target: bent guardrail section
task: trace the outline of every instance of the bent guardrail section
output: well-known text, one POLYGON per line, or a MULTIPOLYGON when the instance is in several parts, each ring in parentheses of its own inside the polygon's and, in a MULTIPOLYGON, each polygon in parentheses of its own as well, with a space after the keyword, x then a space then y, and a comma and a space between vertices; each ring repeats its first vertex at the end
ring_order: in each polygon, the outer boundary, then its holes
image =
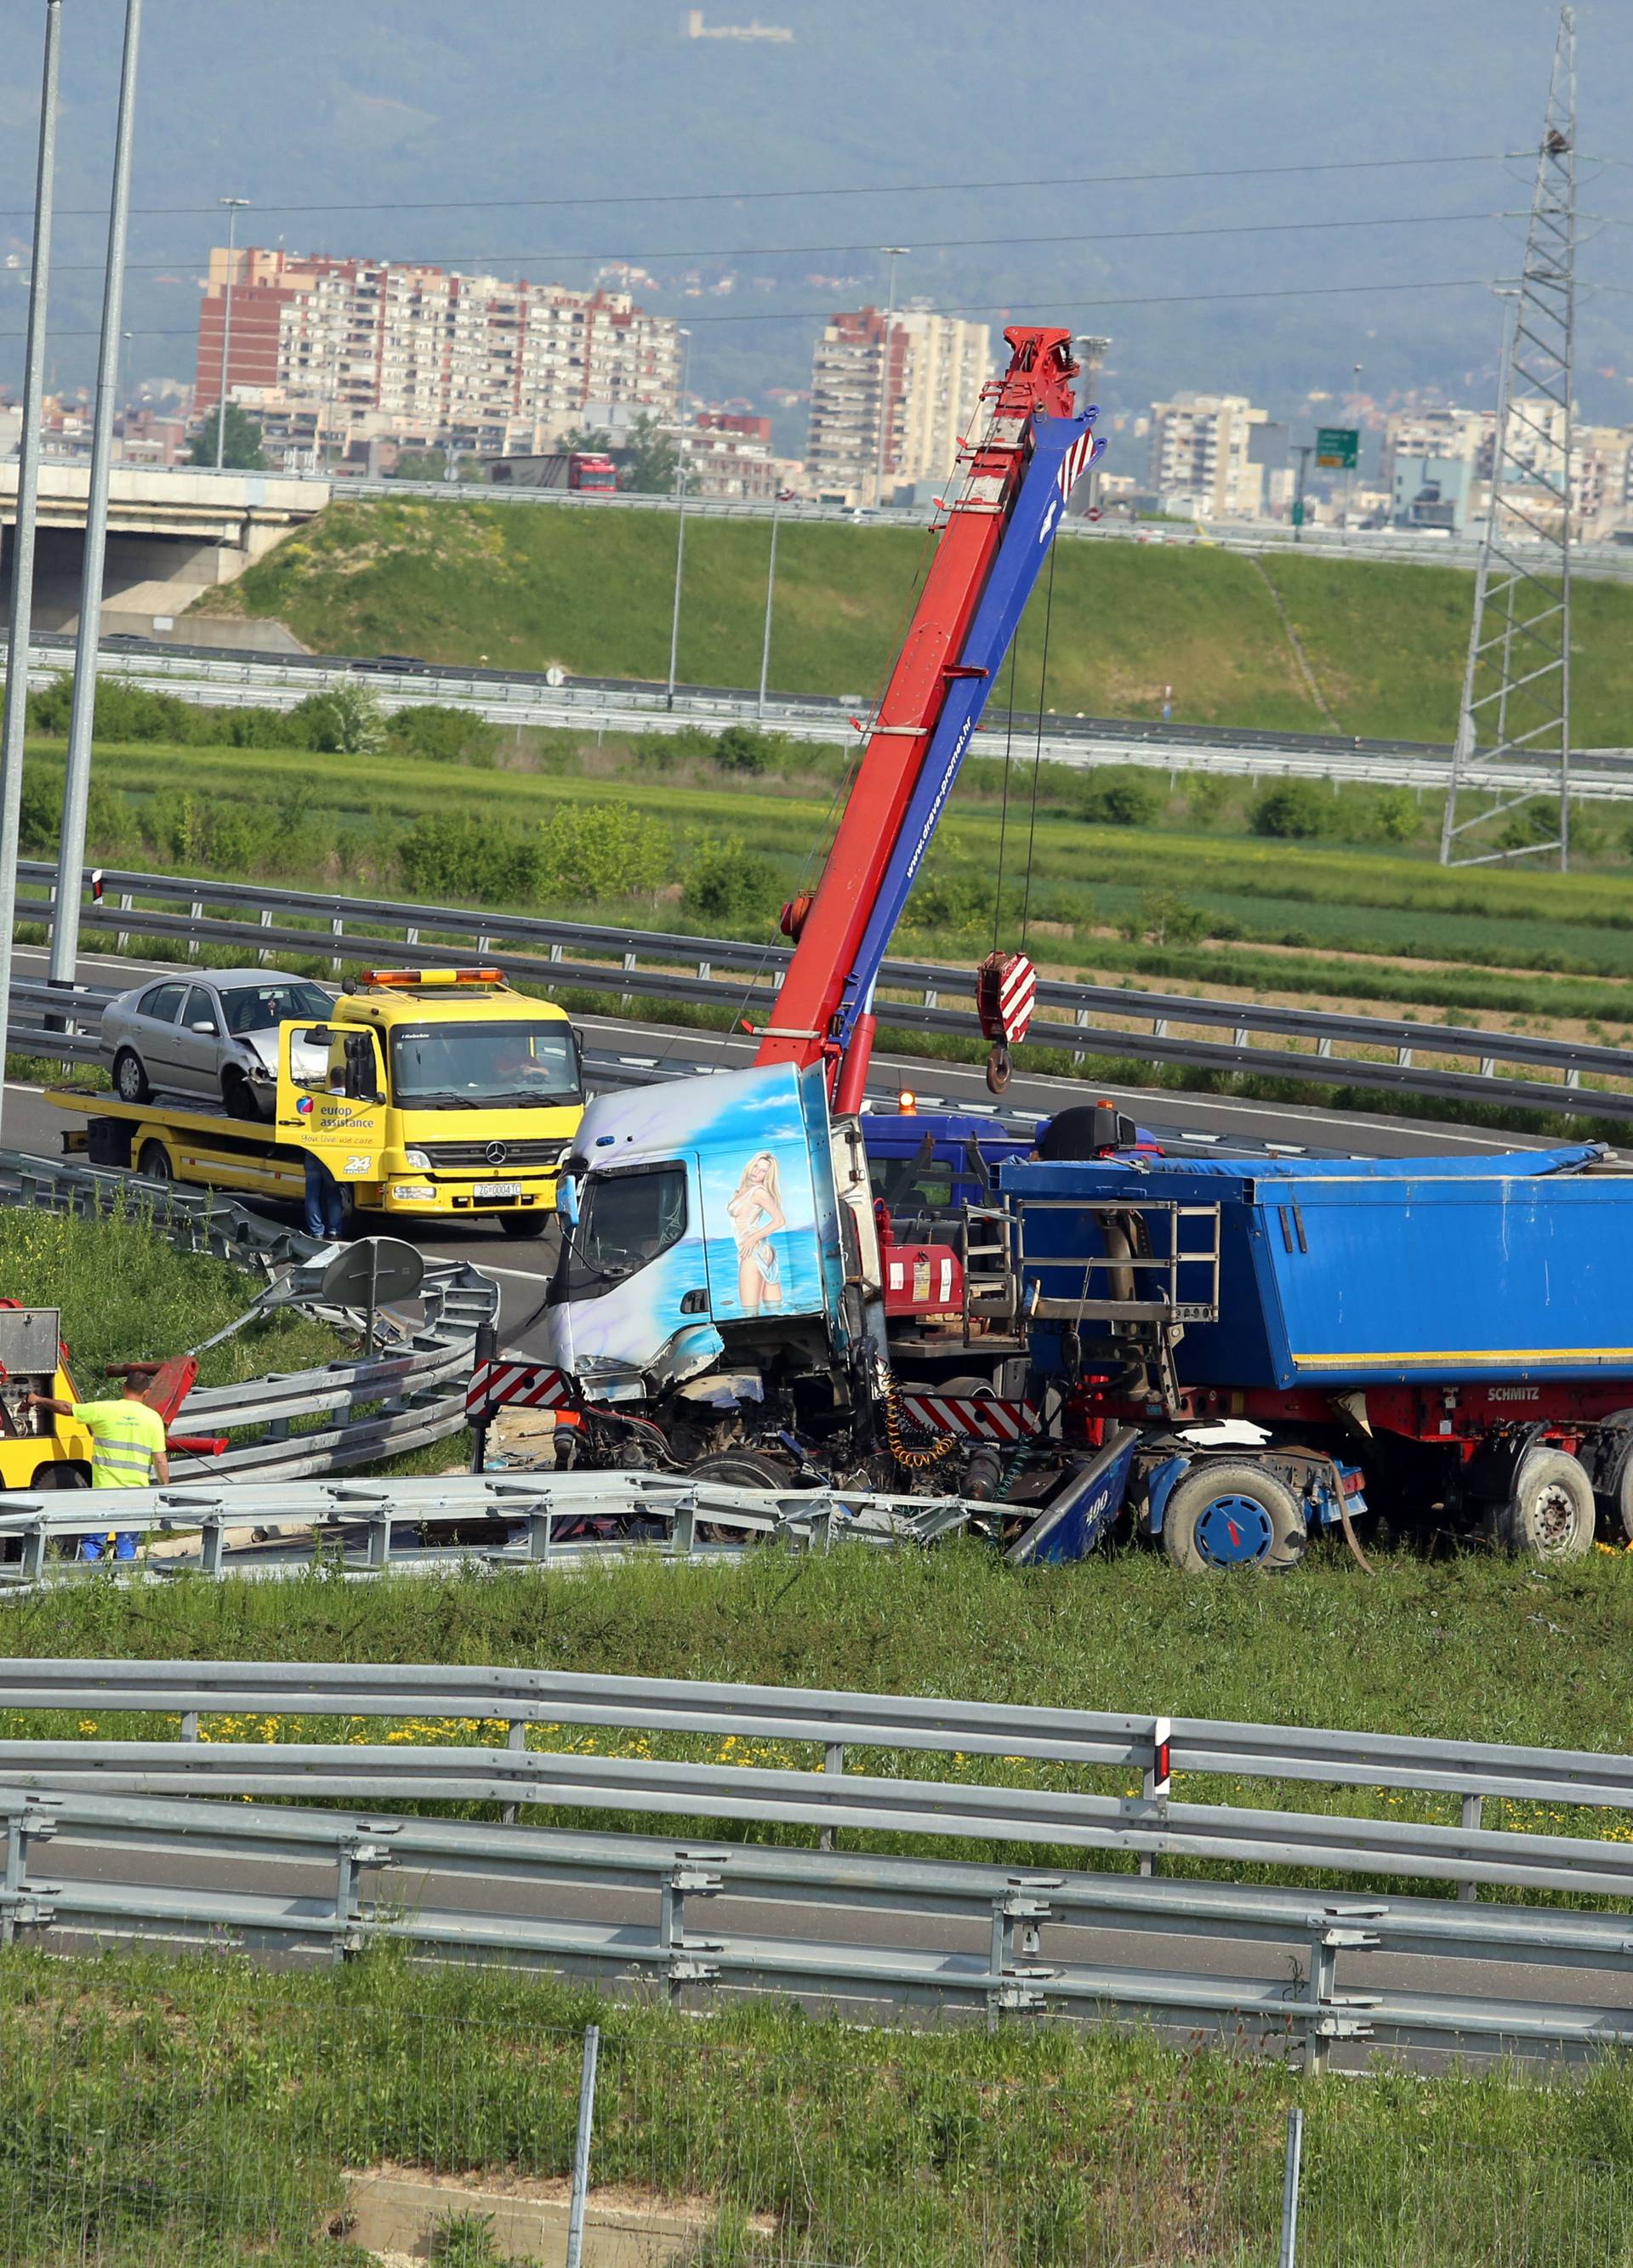
MULTIPOLYGON (((494 1281, 467 1262, 430 1262, 425 1269, 418 1325, 390 1325, 395 1343, 352 1360, 225 1388, 195 1389, 175 1421, 180 1431, 255 1434, 215 1457, 174 1456, 174 1478, 286 1480, 343 1469, 429 1444, 464 1427, 464 1395, 476 1330, 497 1316, 499 1295, 494 1281)), ((325 1320, 362 1331, 363 1317, 321 1300, 314 1257, 329 1248, 231 1199, 116 1171, 0 1150, 0 1204, 88 1215, 135 1203, 174 1245, 236 1263, 269 1284, 280 1270, 289 1270, 296 1302, 325 1320)), ((84 1506, 69 1526, 84 1528, 84 1506)))

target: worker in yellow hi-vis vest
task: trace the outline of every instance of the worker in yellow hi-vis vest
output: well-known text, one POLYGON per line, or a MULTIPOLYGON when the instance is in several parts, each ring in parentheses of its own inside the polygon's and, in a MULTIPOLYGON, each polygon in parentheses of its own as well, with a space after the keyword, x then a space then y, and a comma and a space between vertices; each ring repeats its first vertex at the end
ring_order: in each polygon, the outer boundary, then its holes
MULTIPOLYGON (((141 1397, 142 1379, 132 1378, 120 1399, 94 1402, 70 1402, 35 1392, 28 1397, 33 1405, 78 1419, 91 1432, 92 1443, 92 1491, 145 1487, 153 1480, 163 1485, 169 1481, 166 1426, 162 1415, 141 1397)), ((127 1561, 136 1557, 136 1537, 133 1532, 116 1532, 113 1538, 115 1558, 127 1561)), ((95 1560, 102 1556, 105 1537, 100 1533, 80 1537, 80 1557, 95 1560)))

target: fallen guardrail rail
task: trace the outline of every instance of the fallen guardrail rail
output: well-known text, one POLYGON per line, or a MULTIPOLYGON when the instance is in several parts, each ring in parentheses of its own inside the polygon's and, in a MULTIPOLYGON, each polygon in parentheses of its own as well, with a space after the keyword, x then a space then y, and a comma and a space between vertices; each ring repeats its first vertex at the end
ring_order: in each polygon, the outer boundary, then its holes
MULTIPOLYGON (((82 908, 81 927, 114 936, 122 953, 133 937, 151 936, 185 944, 192 958, 203 943, 326 960, 332 971, 410 952, 425 966, 456 966, 474 956, 502 965, 512 976, 567 990, 615 992, 621 998, 712 1004, 734 1020, 770 1010, 788 947, 562 922, 388 900, 351 899, 244 884, 107 871, 102 902, 82 908)), ((1633 1121, 1633 1053, 1618 1047, 1497 1031, 1086 985, 1043 977, 1029 1042, 1072 1052, 1413 1094, 1633 1121), (1424 1055, 1471 1061, 1473 1071, 1420 1060, 1424 1055), (1510 1077, 1501 1065, 1529 1067, 1551 1078, 1510 1077), (1584 1086, 1584 1079, 1617 1080, 1622 1088, 1584 1086), (1195 1036, 1210 1029, 1230 1032, 1229 1041, 1195 1036)), ((881 1021, 894 1028, 969 1039, 977 1036, 973 1006, 942 1007, 942 993, 966 986, 962 973, 941 964, 896 959, 884 962, 879 979, 881 1021)), ((18 897, 18 919, 49 918, 53 873, 42 862, 22 862, 22 880, 46 885, 46 895, 18 897)))
POLYGON ((50 1547, 86 1532, 87 1501, 49 1491, 0 1493, 0 1598, 70 1581, 154 1579, 181 1573, 290 1576, 311 1567, 314 1554, 337 1576, 484 1567, 570 1567, 647 1549, 681 1558, 728 1557, 746 1543, 777 1540, 822 1550, 840 1535, 878 1544, 927 1543, 998 1508, 963 1498, 896 1497, 820 1489, 765 1492, 654 1472, 527 1472, 319 1481, 241 1468, 225 1488, 212 1484, 226 1459, 203 1460, 183 1484, 121 1491, 119 1528, 164 1543, 163 1554, 122 1564, 51 1559, 50 1547))
POLYGON ((1386 1901, 1246 1884, 1149 1881, 1125 1874, 1020 1872, 992 1865, 413 1818, 0 1784, 8 1862, 0 1891, 0 1938, 69 1950, 140 1938, 178 1951, 233 1948, 345 1961, 373 1943, 398 1943, 415 1959, 514 1962, 702 2009, 743 1994, 797 1993, 846 2014, 890 2019, 908 2008, 988 2021, 1048 2014, 1089 2022, 1142 2021, 1183 2036, 1204 2030, 1303 2060, 1305 2069, 1365 2068, 1379 2051, 1455 2050, 1477 2056, 1587 2057, 1633 2043, 1633 2015, 1616 2001, 1629 1965, 1623 1918, 1408 1898, 1386 1901), (1555 1998, 1511 1998, 1515 1964, 1545 1971, 1555 1998))
MULTIPOLYGON (((195 1388, 176 1417, 178 1431, 199 1432, 254 1432, 257 1438, 233 1444, 216 1457, 174 1455, 174 1476, 284 1481, 337 1470, 427 1445, 464 1427, 464 1393, 477 1330, 498 1315, 498 1285, 469 1262, 430 1262, 418 1296, 422 1320, 412 1325, 385 1319, 392 1342, 349 1361, 224 1388, 195 1388)), ((276 1275, 286 1297, 329 1322, 363 1332, 362 1315, 321 1300, 316 1256, 332 1248, 229 1198, 125 1173, 0 1149, 0 1204, 87 1215, 135 1204, 173 1245, 233 1262, 270 1285, 276 1275)))

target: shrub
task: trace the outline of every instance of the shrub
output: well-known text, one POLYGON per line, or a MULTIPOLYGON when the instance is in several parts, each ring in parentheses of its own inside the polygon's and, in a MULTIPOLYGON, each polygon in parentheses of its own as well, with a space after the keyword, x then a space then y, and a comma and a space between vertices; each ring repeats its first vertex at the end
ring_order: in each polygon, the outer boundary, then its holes
POLYGON ((1371 799, 1371 820, 1372 831, 1384 842, 1408 843, 1418 833, 1423 813, 1413 791, 1401 785, 1380 790, 1371 799))
MULTIPOLYGON (((215 712, 203 711, 174 696, 130 685, 115 677, 100 677, 96 686, 92 732, 95 740, 128 742, 166 741, 187 743, 200 738, 199 726, 208 718, 213 727, 215 712)), ((65 672, 56 674, 28 699, 28 726, 33 732, 66 738, 72 712, 72 675, 65 672)))
POLYGON ((497 726, 464 711, 443 703, 428 703, 403 709, 390 718, 386 728, 388 743, 406 754, 434 761, 491 764, 499 734, 497 726))
POLYGON ((914 928, 965 932, 983 928, 992 917, 993 887, 977 870, 935 861, 917 878, 907 901, 905 917, 914 928))
POLYGON ((559 805, 538 830, 540 887, 554 895, 603 899, 656 894, 675 864, 671 831, 661 821, 619 805, 559 805))
POLYGON ((693 836, 694 856, 682 891, 682 908, 694 918, 721 924, 768 922, 776 911, 780 893, 777 877, 770 861, 748 850, 740 838, 719 839, 693 836))
POLYGON ((1193 943, 1208 932, 1207 915, 1168 887, 1158 887, 1142 893, 1136 912, 1119 924, 1122 934, 1130 941, 1144 940, 1156 946, 1181 946, 1193 943))
POLYGON ((1262 836, 1284 839, 1312 839, 1329 830, 1332 799, 1319 783, 1312 780, 1290 779, 1262 788, 1248 808, 1251 830, 1262 836))
POLYGON ((397 849, 397 865, 403 882, 411 891, 441 901, 509 899, 527 902, 536 899, 542 864, 537 839, 464 811, 445 810, 420 815, 405 833, 397 849))
POLYGON ((359 684, 345 683, 328 691, 307 696, 288 713, 298 737, 295 745, 305 745, 315 752, 355 755, 377 753, 386 743, 386 726, 373 689, 359 684))
POLYGON ((780 750, 777 740, 740 724, 725 727, 715 741, 713 753, 715 764, 723 771, 758 776, 771 768, 780 750))

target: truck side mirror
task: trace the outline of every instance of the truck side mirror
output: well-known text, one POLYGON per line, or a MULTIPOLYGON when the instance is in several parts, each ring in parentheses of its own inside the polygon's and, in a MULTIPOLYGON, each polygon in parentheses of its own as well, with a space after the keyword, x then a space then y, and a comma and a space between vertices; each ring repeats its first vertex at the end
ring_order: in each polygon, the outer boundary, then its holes
POLYGON ((559 1220, 569 1229, 576 1227, 579 1219, 578 1192, 576 1180, 564 1172, 558 1176, 556 1189, 556 1209, 559 1220))

